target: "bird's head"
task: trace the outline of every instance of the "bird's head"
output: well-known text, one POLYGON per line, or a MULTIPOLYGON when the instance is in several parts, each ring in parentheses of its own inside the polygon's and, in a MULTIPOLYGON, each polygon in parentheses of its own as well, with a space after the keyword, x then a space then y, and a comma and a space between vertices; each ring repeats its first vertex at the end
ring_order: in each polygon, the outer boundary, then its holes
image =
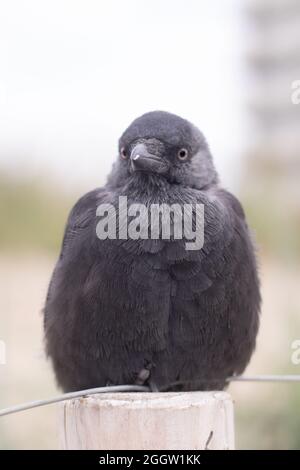
POLYGON ((119 142, 119 151, 118 162, 115 169, 120 177, 133 177, 143 175, 150 175, 166 179, 171 183, 178 184, 201 189, 217 182, 217 175, 207 143, 203 135, 194 125, 178 116, 167 112, 159 111, 153 111, 145 114, 134 120, 121 136, 119 142))

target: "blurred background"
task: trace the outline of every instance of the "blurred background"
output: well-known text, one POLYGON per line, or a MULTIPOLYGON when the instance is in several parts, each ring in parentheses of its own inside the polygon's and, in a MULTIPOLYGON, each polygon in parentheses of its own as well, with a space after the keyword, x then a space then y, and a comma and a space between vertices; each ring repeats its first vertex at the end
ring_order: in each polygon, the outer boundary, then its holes
MULTIPOLYGON (((300 374, 300 366, 292 363, 292 342, 300 337, 300 105, 292 103, 292 83, 300 78, 300 4, 298 0, 184 0, 147 1, 51 0, 0 0, 0 339, 6 350, 5 361, 0 361, 0 408, 30 400, 50 397, 58 393, 50 366, 43 353, 42 309, 49 280, 60 246, 67 214, 77 198, 85 192, 103 184, 117 153, 117 138, 135 117, 150 110, 163 109, 186 117, 200 127, 207 137, 224 186, 240 198, 258 242, 263 301, 260 332, 256 351, 246 374, 300 374)), ((241 383, 228 387, 235 401, 237 449, 300 449, 300 384, 263 384, 241 383)), ((58 447, 56 407, 51 406, 0 418, 0 449, 54 449, 58 447)))

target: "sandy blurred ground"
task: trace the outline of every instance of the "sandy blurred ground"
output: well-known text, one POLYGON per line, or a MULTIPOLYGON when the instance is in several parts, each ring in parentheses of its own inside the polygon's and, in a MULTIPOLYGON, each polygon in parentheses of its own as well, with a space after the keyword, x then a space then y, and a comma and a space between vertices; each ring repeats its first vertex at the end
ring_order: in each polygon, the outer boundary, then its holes
MULTIPOLYGON (((18 255, 0 255, 0 339, 5 341, 7 349, 7 365, 0 365, 0 408, 26 401, 51 397, 59 392, 55 385, 50 365, 46 360, 43 352, 42 309, 50 276, 56 259, 49 255, 35 254, 18 255)), ((260 330, 256 352, 247 370, 247 374, 286 373, 300 373, 300 366, 291 366, 291 344, 294 339, 300 338, 300 325, 299 321, 300 305, 299 289, 300 285, 300 269, 283 265, 271 260, 264 259, 261 263, 262 294, 264 299, 260 330)), ((281 422, 284 416, 286 403, 289 399, 291 387, 300 387, 296 385, 278 384, 274 385, 241 383, 231 385, 229 389, 236 403, 237 426, 236 430, 238 447, 267 447, 278 448, 281 442, 287 447, 285 437, 281 438, 282 429, 288 432, 289 421, 281 422), (261 424, 259 428, 257 422, 272 424, 272 433, 261 424), (270 414, 276 417, 270 420, 270 414)), ((0 418, 0 448, 31 449, 54 449, 58 447, 57 426, 57 404, 6 417, 0 418)))
MULTIPOLYGON (((26 401, 49 397, 57 393, 50 365, 45 358, 43 350, 42 309, 47 289, 47 285, 54 263, 54 259, 45 255, 32 255, 27 254, 13 257, 9 255, 1 256, 0 261, 0 282, 1 288, 0 309, 0 338, 6 342, 6 365, 0 366, 0 408, 26 401)), ((34 410, 7 417, 0 418, 0 448, 16 448, 20 449, 37 448, 57 448, 56 426, 56 410, 54 406, 34 410)))

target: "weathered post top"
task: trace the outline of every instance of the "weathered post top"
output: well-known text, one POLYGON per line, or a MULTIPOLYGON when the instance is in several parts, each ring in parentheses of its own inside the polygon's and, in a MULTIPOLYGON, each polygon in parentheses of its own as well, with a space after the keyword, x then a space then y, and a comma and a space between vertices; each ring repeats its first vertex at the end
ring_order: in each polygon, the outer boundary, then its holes
POLYGON ((135 450, 171 450, 190 449, 194 450, 209 449, 234 449, 234 429, 233 404, 230 395, 224 392, 180 392, 178 393, 127 393, 99 394, 64 402, 60 408, 60 440, 62 449, 135 450))

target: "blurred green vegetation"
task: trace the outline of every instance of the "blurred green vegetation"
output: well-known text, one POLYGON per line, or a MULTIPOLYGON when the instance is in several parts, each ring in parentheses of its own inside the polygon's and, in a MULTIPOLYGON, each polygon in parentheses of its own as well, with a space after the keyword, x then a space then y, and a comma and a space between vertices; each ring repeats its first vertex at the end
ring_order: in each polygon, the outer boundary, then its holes
MULTIPOLYGON (((78 196, 65 193, 61 187, 48 187, 44 181, 30 180, 23 179, 19 180, 9 178, 0 174, 0 218, 1 222, 0 239, 0 251, 15 249, 58 251, 61 242, 64 228, 69 211, 74 204, 78 196)), ((279 192, 276 183, 273 188, 271 177, 266 187, 266 179, 263 186, 256 185, 255 189, 241 193, 240 197, 246 213, 249 224, 254 233, 258 243, 259 251, 263 254, 274 256, 288 262, 298 262, 300 258, 300 204, 291 204, 291 198, 286 198, 284 193, 279 192)))
POLYGON ((298 263, 300 259, 300 204, 291 203, 291 200, 286 198, 285 195, 272 190, 265 190, 242 194, 241 199, 246 213, 248 224, 253 231, 260 251, 262 255, 272 256, 284 262, 293 263, 298 263))
POLYGON ((265 254, 274 255, 284 261, 291 262, 298 262, 300 258, 300 214, 285 213, 276 212, 272 210, 266 201, 262 203, 254 197, 251 200, 247 199, 244 205, 250 227, 255 227, 255 234, 259 246, 265 254))
POLYGON ((267 255, 287 263, 300 263, 300 197, 299 174, 299 165, 292 164, 282 158, 282 155, 278 156, 268 154, 268 150, 264 149, 264 153, 250 153, 245 156, 246 165, 240 197, 244 207, 250 227, 254 229, 259 248, 263 255, 267 255))
POLYGON ((1 221, 0 240, 0 251, 12 250, 31 250, 38 251, 42 250, 53 251, 58 251, 62 239, 64 228, 68 214, 76 198, 66 195, 62 190, 56 187, 52 188, 48 188, 44 183, 34 180, 17 180, 0 175, 0 217, 1 221))

